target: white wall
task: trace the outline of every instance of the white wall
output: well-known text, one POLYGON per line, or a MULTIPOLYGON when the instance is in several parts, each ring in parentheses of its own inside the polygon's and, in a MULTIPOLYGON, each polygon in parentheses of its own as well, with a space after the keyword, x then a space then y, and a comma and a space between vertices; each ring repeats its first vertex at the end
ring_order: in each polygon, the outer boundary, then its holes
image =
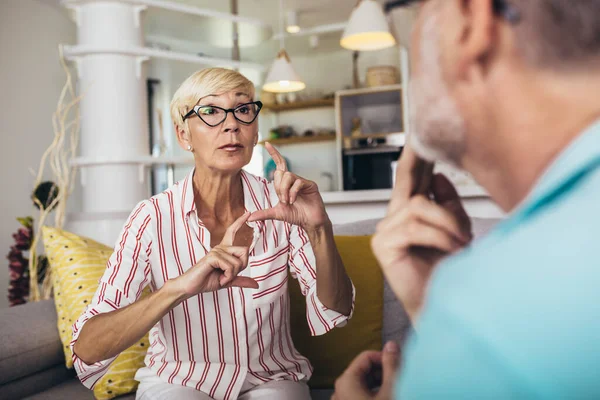
POLYGON ((16 217, 34 215, 34 209, 29 199, 32 189, 33 177, 28 168, 37 170, 42 153, 50 143, 53 135, 51 118, 64 81, 64 73, 58 61, 58 43, 75 43, 77 29, 60 8, 41 1, 31 0, 1 0, 0 5, 0 87, 2 94, 0 102, 0 185, 3 189, 0 217, 0 308, 7 307, 8 262, 5 257, 12 242, 12 234, 19 226, 16 217))

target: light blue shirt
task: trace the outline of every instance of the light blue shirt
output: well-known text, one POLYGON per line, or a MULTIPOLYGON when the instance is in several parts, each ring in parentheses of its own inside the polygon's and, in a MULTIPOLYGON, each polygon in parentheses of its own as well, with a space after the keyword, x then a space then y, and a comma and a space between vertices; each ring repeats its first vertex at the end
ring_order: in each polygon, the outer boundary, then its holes
POLYGON ((600 121, 574 141, 551 165, 522 205, 487 236, 467 250, 444 263, 434 275, 416 334, 412 336, 404 353, 404 362, 397 388, 397 398, 402 400, 425 399, 600 399, 600 121))

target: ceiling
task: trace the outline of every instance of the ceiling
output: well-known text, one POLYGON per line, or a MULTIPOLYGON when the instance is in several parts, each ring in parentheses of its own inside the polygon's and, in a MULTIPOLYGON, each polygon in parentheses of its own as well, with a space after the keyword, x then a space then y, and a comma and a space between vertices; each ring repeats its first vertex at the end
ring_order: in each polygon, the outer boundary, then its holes
MULTIPOLYGON (((165 45, 174 50, 200 52, 217 57, 231 57, 232 36, 231 31, 232 24, 225 20, 188 15, 155 9, 147 9, 145 16, 145 31, 147 42, 151 45, 165 45)), ((239 15, 264 21, 271 29, 243 23, 239 24, 241 53, 242 59, 257 62, 268 62, 279 49, 279 41, 272 36, 280 32, 279 11, 279 0, 238 0, 239 15)), ((284 0, 284 11, 297 10, 299 26, 304 29, 335 23, 342 23, 347 20, 357 0, 284 0)), ((339 48, 340 31, 319 35, 319 46, 311 49, 309 36, 286 37, 286 47, 291 54, 300 54, 305 55, 313 52, 328 51, 339 48)), ((174 0, 180 3, 223 12, 230 13, 230 0, 174 0)))
MULTIPOLYGON (((338 22, 342 22, 347 20, 353 8, 356 4, 357 0, 283 0, 285 11, 292 10, 297 10, 299 22, 302 27, 310 27, 338 22)), ((239 14, 243 16, 261 19, 277 29, 279 24, 279 0, 238 0, 239 14)), ((229 13, 230 11, 230 0, 173 0, 176 2, 229 13)))
MULTIPOLYGON (((149 7, 144 13, 144 32, 147 45, 192 53, 202 53, 209 56, 231 58, 231 37, 232 23, 227 20, 190 15, 149 7)), ((270 61, 279 48, 279 41, 274 39, 273 34, 279 32, 279 10, 280 0, 238 0, 239 15, 262 20, 267 27, 243 23, 239 24, 241 48, 241 59, 249 61, 265 63, 270 61)), ((298 14, 298 22, 302 29, 306 29, 330 24, 343 23, 347 21, 358 0, 284 0, 284 11, 295 10, 298 14)), ((319 34, 319 45, 311 48, 309 36, 286 37, 286 48, 291 56, 306 55, 314 53, 340 50, 339 41, 342 31, 319 34)), ((230 13, 230 0, 171 0, 170 1, 221 12, 230 13)), ((402 10, 393 12, 395 26, 399 32, 400 41, 406 43, 413 15, 402 10)), ((40 0, 60 7, 60 0, 40 0)), ((382 3, 386 0, 377 0, 382 3)))
MULTIPOLYGON (((147 9, 145 17, 145 28, 146 38, 149 45, 164 45, 178 51, 200 52, 217 57, 231 57, 231 22, 223 20, 181 14, 155 9, 147 9)), ((279 8, 280 0, 238 0, 239 14, 245 17, 256 18, 271 26, 271 30, 253 25, 239 24, 240 34, 241 56, 244 60, 258 62, 269 62, 279 49, 280 43, 272 36, 280 31, 279 8)), ((348 19, 358 0, 284 0, 284 11, 297 11, 299 26, 304 30, 325 25, 345 23, 348 19)), ((338 31, 318 34, 318 46, 314 47, 310 45, 310 37, 305 35, 286 35, 285 46, 291 56, 308 55, 316 53, 336 51, 341 49, 339 42, 343 31, 338 31)), ((398 9, 392 14, 400 42, 407 45, 415 10, 406 9, 398 9)), ((230 13, 230 0, 173 0, 180 3, 230 13)), ((382 4, 386 0, 377 0, 382 4)))

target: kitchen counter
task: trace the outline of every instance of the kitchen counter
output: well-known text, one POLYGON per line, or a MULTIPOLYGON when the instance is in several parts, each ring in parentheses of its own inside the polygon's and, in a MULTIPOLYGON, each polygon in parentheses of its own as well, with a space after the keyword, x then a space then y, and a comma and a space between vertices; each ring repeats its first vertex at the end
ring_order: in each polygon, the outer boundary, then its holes
MULTIPOLYGON (((378 189, 376 190, 342 191, 328 192, 321 193, 323 200, 325 204, 346 204, 365 203, 388 202, 391 196, 392 189, 378 189)), ((463 198, 475 198, 488 197, 488 196, 484 189, 479 186, 473 185, 457 186, 458 194, 463 198)))
MULTIPOLYGON (((392 189, 376 190, 348 191, 325 192, 321 193, 327 211, 332 222, 336 224, 346 223, 370 219, 380 219, 386 215, 388 204, 392 193, 392 189)), ((471 184, 469 185, 458 185, 457 189, 467 212, 471 217, 490 218, 501 218, 505 215, 499 207, 493 202, 482 188, 476 185, 471 184)))

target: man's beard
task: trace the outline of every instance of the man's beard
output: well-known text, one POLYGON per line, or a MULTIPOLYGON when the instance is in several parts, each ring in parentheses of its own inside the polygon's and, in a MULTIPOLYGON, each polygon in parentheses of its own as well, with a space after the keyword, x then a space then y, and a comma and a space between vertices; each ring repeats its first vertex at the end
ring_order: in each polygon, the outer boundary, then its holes
POLYGON ((427 17, 422 30, 420 46, 420 69, 410 81, 410 114, 412 129, 410 143, 419 156, 430 162, 441 161, 460 167, 463 154, 465 150, 465 139, 466 133, 465 122, 459 112, 458 105, 450 95, 446 84, 443 79, 440 63, 440 57, 438 45, 439 35, 437 24, 438 18, 434 15, 427 17))

